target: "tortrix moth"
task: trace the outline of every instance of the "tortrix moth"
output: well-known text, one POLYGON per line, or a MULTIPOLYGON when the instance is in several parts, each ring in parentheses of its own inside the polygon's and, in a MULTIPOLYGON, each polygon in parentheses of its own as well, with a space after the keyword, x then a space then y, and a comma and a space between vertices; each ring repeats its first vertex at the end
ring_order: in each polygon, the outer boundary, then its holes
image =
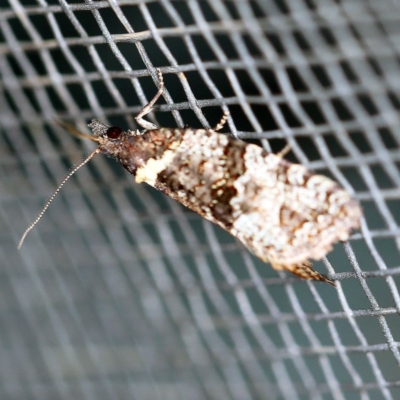
POLYGON ((163 92, 163 78, 159 69, 159 89, 155 97, 139 113, 135 118, 144 131, 123 131, 118 127, 106 125, 95 119, 88 125, 93 132, 93 136, 74 131, 77 135, 97 142, 98 148, 67 176, 50 198, 35 221, 27 229, 20 242, 19 248, 27 234, 39 220, 67 179, 96 154, 102 153, 114 158, 130 173, 134 175, 137 183, 145 182, 179 202, 227 231, 237 238, 254 254, 277 270, 287 270, 304 279, 332 282, 314 270, 308 260, 312 259, 319 260, 329 252, 335 242, 348 240, 351 230, 358 227, 362 211, 357 202, 335 182, 324 176, 312 173, 303 166, 285 161, 282 153, 277 155, 267 152, 258 146, 229 138, 217 132, 225 123, 228 115, 224 114, 220 123, 213 130, 161 128, 143 119, 163 92))

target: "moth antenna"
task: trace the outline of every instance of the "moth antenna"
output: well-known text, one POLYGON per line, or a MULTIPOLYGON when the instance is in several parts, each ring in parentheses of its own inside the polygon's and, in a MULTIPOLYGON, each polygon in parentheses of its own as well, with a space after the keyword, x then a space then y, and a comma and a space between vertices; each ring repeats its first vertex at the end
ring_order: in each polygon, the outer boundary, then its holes
POLYGON ((56 119, 58 120, 55 120, 59 125, 67 130, 73 135, 79 138, 84 139, 88 139, 92 141, 98 142, 99 141, 97 137, 90 135, 84 133, 78 130, 71 124, 67 122, 60 120, 56 119))
POLYGON ((101 153, 98 148, 89 155, 77 166, 70 172, 68 174, 62 181, 59 185, 53 192, 39 213, 36 219, 31 223, 22 236, 17 249, 20 249, 27 235, 39 221, 42 217, 56 196, 61 189, 64 185, 74 173, 92 159, 96 154, 101 153))

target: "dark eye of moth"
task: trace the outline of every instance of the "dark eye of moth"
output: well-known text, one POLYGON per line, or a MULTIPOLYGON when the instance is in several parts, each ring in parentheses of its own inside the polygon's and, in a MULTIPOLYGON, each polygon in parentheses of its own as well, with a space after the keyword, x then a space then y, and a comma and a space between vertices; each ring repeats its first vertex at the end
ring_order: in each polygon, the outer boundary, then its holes
POLYGON ((121 128, 116 126, 113 126, 107 129, 106 135, 111 139, 118 139, 122 132, 122 130, 121 128))

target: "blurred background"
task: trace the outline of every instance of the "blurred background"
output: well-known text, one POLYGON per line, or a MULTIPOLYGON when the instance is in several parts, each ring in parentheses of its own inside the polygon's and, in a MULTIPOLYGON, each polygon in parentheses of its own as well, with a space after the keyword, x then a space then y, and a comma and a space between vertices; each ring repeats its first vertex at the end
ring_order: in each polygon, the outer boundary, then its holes
POLYGON ((400 399, 400 297, 398 288, 400 265, 400 4, 396 1, 273 0, 91 1, 0 0, 0 399, 225 399, 400 399), (225 109, 232 113, 224 132, 276 152, 290 143, 292 151, 287 158, 333 178, 354 194, 365 210, 361 228, 314 267, 337 281, 337 287, 302 281, 286 273, 276 271, 253 256, 231 236, 146 185, 135 185, 133 177, 114 161, 98 155, 69 180, 36 228, 29 234, 20 252, 16 249, 20 237, 64 175, 96 146, 75 138, 53 122, 57 118, 69 121, 84 132, 91 118, 134 130, 134 116, 157 92, 156 67, 162 71, 167 89, 149 119, 161 126, 214 127, 225 109))

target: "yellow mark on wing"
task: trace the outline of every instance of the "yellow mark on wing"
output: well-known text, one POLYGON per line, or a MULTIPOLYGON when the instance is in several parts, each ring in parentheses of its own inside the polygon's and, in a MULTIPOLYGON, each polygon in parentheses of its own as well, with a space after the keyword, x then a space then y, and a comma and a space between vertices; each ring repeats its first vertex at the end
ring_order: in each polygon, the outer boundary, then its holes
POLYGON ((156 179, 159 173, 168 167, 168 166, 172 161, 175 156, 176 152, 173 150, 166 150, 160 159, 155 159, 153 158, 149 159, 145 165, 137 170, 135 179, 137 183, 145 182, 154 187, 156 179))

